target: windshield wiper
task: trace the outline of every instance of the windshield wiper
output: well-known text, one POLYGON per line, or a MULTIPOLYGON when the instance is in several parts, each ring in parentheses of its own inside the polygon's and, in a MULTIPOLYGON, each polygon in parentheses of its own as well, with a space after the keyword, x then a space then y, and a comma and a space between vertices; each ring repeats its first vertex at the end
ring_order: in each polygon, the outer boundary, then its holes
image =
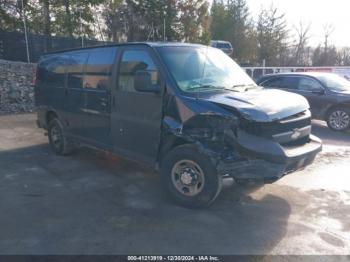
POLYGON ((248 91, 248 90, 253 88, 253 87, 255 88, 256 86, 252 84, 244 85, 246 84, 237 84, 239 85, 234 85, 230 88, 235 89, 240 88, 244 88, 243 92, 244 91, 248 91))
POLYGON ((208 84, 206 85, 202 85, 194 86, 187 88, 188 92, 189 90, 204 89, 225 89, 224 87, 220 86, 216 86, 208 84))

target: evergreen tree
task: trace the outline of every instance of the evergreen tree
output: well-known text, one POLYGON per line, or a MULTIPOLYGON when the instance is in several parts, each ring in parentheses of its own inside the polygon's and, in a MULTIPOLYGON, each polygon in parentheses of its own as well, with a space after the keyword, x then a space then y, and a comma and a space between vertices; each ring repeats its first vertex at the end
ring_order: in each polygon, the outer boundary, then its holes
POLYGON ((217 40, 221 39, 221 40, 225 39, 227 29, 226 25, 227 21, 227 11, 225 6, 222 0, 214 0, 212 4, 210 14, 211 12, 211 23, 210 28, 212 39, 217 40))
MULTIPOLYGON (((118 1, 118 4, 114 5, 109 4, 105 10, 104 15, 106 19, 107 33, 114 41, 163 41, 164 39, 168 41, 181 41, 181 40, 193 42, 209 42, 209 23, 208 4, 206 0, 197 0, 193 1, 185 0, 150 0, 146 1, 126 0, 124 1, 118 1)), ((113 3, 117 2, 112 0, 113 3)))
POLYGON ((182 25, 182 37, 185 42, 199 42, 208 43, 210 39, 209 30, 209 15, 208 8, 209 8, 207 0, 183 0, 179 2, 180 21, 182 25))
POLYGON ((246 58, 251 50, 247 49, 249 40, 248 37, 248 32, 250 28, 250 24, 249 13, 247 5, 246 0, 229 0, 228 3, 228 24, 227 28, 228 28, 226 39, 231 42, 235 50, 234 57, 240 62, 245 62, 246 58))
MULTIPOLYGON (((94 38, 94 26, 97 22, 94 16, 93 10, 99 5, 106 2, 103 0, 62 0, 50 1, 50 12, 54 19, 54 22, 51 23, 52 27, 52 32, 56 35, 70 37, 81 37, 94 38)), ((42 1, 48 1, 50 0, 39 0, 42 1)))
POLYGON ((256 54, 254 44, 256 47, 256 40, 253 21, 249 18, 249 11, 246 0, 230 0, 226 1, 218 0, 214 0, 211 10, 211 26, 210 26, 212 38, 216 40, 223 40, 231 42, 233 46, 235 59, 242 63, 251 63, 255 60, 256 54))
POLYGON ((21 19, 21 15, 22 9, 20 3, 16 1, 10 0, 0 0, 0 29, 10 31, 18 31, 18 30, 22 31, 21 19))
POLYGON ((268 9, 262 9, 259 15, 257 27, 258 53, 258 61, 262 62, 264 60, 266 61, 266 65, 273 66, 280 66, 285 64, 287 59, 288 35, 284 14, 280 15, 277 13, 277 9, 272 6, 268 9))
POLYGON ((107 28, 106 30, 109 36, 112 36, 113 41, 141 41, 152 40, 159 41, 164 39, 164 38, 169 40, 176 39, 177 35, 175 27, 177 16, 177 0, 160 0, 138 1, 133 0, 117 1, 112 1, 113 5, 109 4, 104 12, 106 20, 107 28), (164 33, 164 25, 165 27, 165 36, 164 33))

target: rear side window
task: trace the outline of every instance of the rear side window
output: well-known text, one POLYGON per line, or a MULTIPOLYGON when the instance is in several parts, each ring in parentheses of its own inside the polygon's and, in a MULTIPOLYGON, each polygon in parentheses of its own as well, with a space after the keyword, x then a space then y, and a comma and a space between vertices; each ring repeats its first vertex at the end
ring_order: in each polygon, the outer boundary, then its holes
POLYGON ((135 77, 136 73, 142 71, 148 71, 151 75, 151 81, 153 85, 159 84, 159 76, 158 71, 151 57, 147 51, 141 50, 131 50, 129 51, 125 51, 123 54, 120 66, 119 71, 118 81, 119 89, 123 91, 136 92, 134 87, 135 77))
POLYGON ((112 68, 116 54, 116 47, 109 47, 107 48, 100 48, 91 50, 87 62, 85 69, 84 83, 83 84, 84 88, 94 89, 105 90, 109 89, 110 83, 111 82, 112 68))
POLYGON ((70 58, 66 55, 52 55, 43 59, 39 64, 37 70, 37 80, 38 84, 47 87, 63 88, 64 87, 66 66, 70 58))
POLYGON ((262 86, 267 87, 275 88, 288 89, 297 89, 298 87, 298 78, 296 77, 276 77, 262 83, 262 86))
POLYGON ((280 87, 282 82, 282 79, 278 77, 279 78, 273 78, 265 81, 260 84, 261 85, 265 87, 280 87))
POLYGON ((282 80, 281 88, 290 89, 296 89, 298 88, 298 84, 299 80, 297 77, 283 77, 282 80))
POLYGON ((218 48, 222 48, 229 49, 231 48, 231 44, 229 43, 217 43, 216 47, 218 48))
POLYGON ((304 77, 300 79, 298 89, 302 91, 312 92, 313 91, 318 91, 323 89, 320 83, 319 83, 315 80, 314 80, 310 78, 304 77))
POLYGON ((73 52, 67 55, 69 55, 69 63, 67 67, 67 88, 82 88, 83 86, 84 68, 88 57, 88 53, 86 52, 73 52))

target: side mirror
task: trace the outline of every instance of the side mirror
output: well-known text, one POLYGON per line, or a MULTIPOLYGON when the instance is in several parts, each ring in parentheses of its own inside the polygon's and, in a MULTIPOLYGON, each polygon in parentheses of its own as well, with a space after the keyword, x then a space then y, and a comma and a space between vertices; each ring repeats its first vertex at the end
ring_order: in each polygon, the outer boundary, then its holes
POLYGON ((138 71, 135 73, 134 84, 134 89, 139 92, 147 92, 156 93, 160 92, 160 88, 158 85, 154 85, 152 82, 152 76, 150 72, 148 71, 138 71))

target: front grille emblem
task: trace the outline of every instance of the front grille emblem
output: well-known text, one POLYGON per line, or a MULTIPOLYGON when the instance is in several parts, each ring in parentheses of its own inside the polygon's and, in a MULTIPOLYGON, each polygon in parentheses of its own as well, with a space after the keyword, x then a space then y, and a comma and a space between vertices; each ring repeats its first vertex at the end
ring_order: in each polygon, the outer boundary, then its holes
POLYGON ((301 135, 301 131, 297 128, 295 129, 293 129, 292 133, 291 138, 294 140, 298 139, 301 135))

